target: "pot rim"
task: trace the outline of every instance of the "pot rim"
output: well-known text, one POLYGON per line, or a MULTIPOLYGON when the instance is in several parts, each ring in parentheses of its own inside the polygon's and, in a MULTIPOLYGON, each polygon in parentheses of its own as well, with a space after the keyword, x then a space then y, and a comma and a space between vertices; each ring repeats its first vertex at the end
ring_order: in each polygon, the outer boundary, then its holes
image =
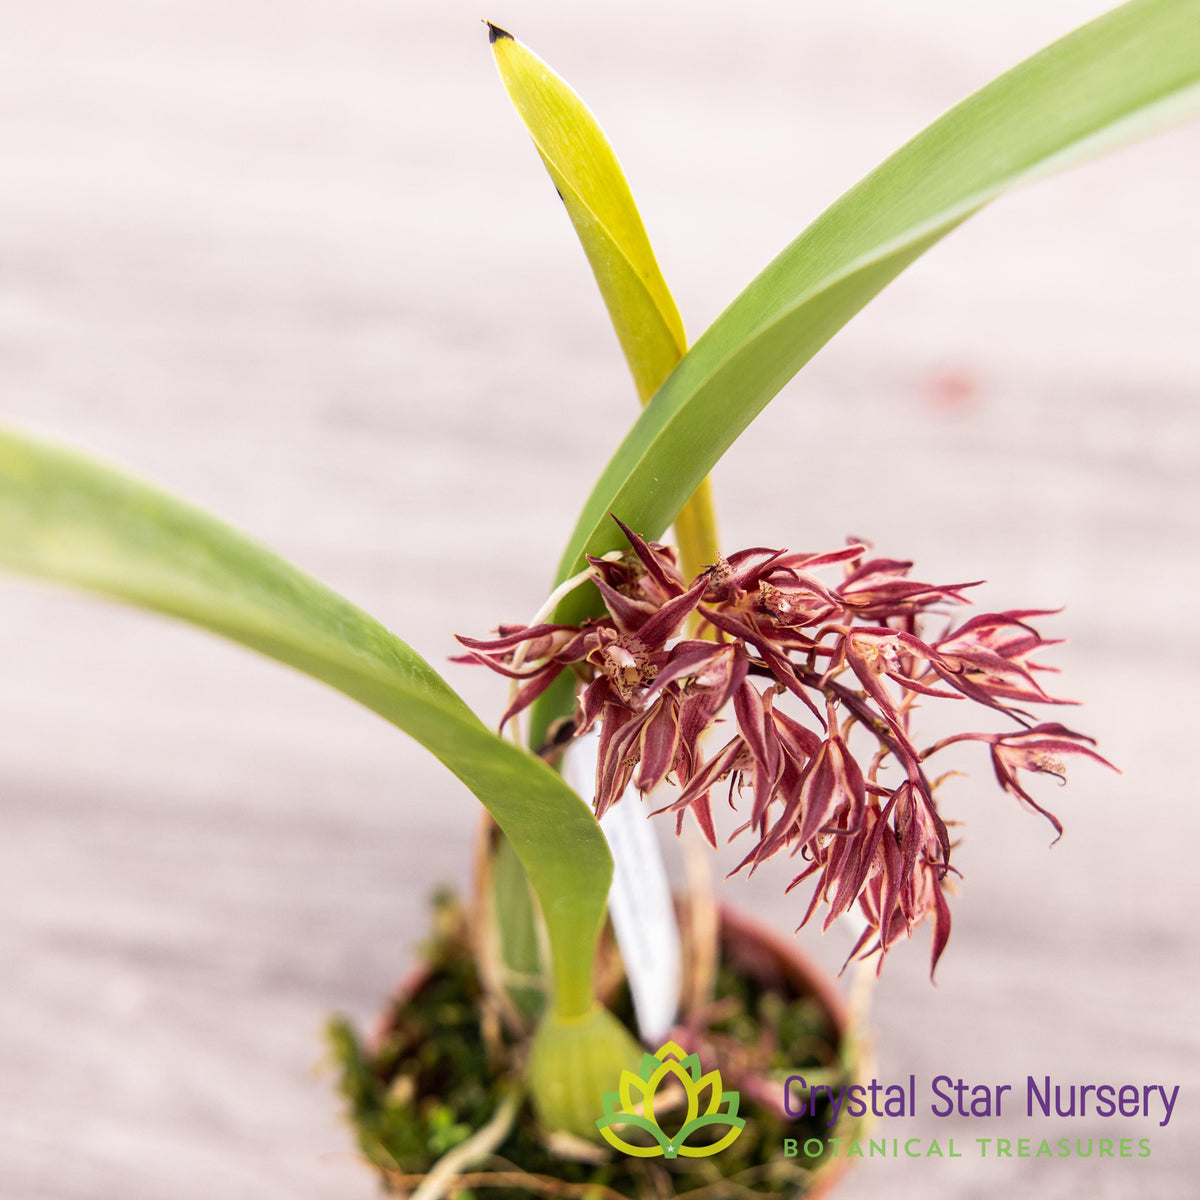
MULTIPOLYGON (((792 937, 788 937, 752 913, 720 900, 716 905, 723 955, 726 941, 733 939, 754 942, 767 951, 784 977, 799 990, 815 998, 827 1014, 840 1046, 852 1036, 848 1006, 832 973, 792 937)), ((431 963, 418 963, 410 969, 395 988, 380 1014, 368 1046, 375 1053, 381 1047, 393 1024, 393 1013, 428 981, 435 969, 431 963)), ((848 1170, 849 1160, 840 1155, 825 1159, 814 1173, 812 1186, 802 1200, 824 1200, 848 1170)))
POLYGON ((729 933, 756 940, 768 949, 794 983, 801 986, 819 1001, 828 1014, 840 1041, 848 1036, 850 1025, 848 1005, 834 975, 793 937, 789 938, 774 927, 753 914, 737 906, 719 902, 717 906, 720 919, 720 933, 723 939, 729 933))

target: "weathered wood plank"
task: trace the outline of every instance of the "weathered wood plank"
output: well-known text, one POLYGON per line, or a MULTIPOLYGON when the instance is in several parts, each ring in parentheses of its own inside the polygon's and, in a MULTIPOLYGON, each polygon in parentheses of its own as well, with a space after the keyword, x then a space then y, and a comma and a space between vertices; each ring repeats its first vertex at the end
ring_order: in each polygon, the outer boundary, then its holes
MULTIPOLYGON (((477 632, 535 609, 578 502, 633 411, 633 398, 571 234, 494 80, 475 12, 461 6, 79 3, 25 5, 1 47, 0 391, 6 416, 123 460, 247 526, 375 612, 438 662, 454 629, 477 632)), ((1175 632, 1197 581, 1200 139, 1185 130, 1004 202, 921 263, 829 347, 716 474, 729 542, 818 546, 861 533, 944 578, 992 577, 989 603, 1068 604, 1067 690, 1090 702, 1082 719, 1127 775, 1086 773, 1054 799, 1068 836, 1049 854, 1047 828, 993 793, 981 764, 952 807, 967 823, 955 934, 933 992, 921 948, 893 956, 877 997, 880 1075, 1024 1076, 1200 1084, 1193 1001, 1198 953, 1190 745, 1195 639, 1175 632), (801 449, 850 432, 874 467, 802 472, 801 449)), ((402 970, 431 887, 463 871, 475 811, 469 797, 391 729, 322 689, 191 632, 7 582, 0 594, 0 1198, 369 1197, 376 1189, 354 1160, 326 1080, 313 1074, 321 1019, 336 1007, 365 1018, 402 970)), ((1090 4, 776 5, 776 11, 634 6, 610 5, 611 41, 566 6, 528 2, 502 15, 588 94, 621 152, 693 332, 828 199, 944 106, 1093 10, 1090 4)), ((1193 1195, 1185 1167, 1197 1120, 1185 1108, 1146 1162, 874 1163, 847 1184, 846 1196, 1193 1195)), ((799 915, 777 892, 783 870, 740 894, 783 926, 799 915)), ((463 671, 453 677, 484 709, 499 707, 493 682, 463 671)), ((969 1122, 923 1121, 912 1132, 976 1136, 969 1122)), ((838 962, 847 943, 833 935, 820 951, 838 962)))

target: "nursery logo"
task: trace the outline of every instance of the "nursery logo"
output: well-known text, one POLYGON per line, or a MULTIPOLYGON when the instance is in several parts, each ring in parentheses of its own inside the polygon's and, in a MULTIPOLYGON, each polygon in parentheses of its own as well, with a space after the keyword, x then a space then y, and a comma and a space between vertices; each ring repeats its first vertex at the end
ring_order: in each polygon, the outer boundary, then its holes
POLYGON ((740 1097, 737 1091, 724 1092, 719 1071, 702 1074, 698 1054, 687 1054, 675 1042, 667 1042, 653 1055, 647 1053, 643 1056, 640 1076, 626 1069, 621 1074, 618 1092, 603 1093, 603 1116, 596 1125, 607 1142, 627 1155, 639 1157, 710 1157, 729 1147, 741 1133, 746 1120, 738 1116, 740 1097), (674 1132, 667 1132, 661 1126, 654 1108, 657 1099, 665 1117, 686 1103, 686 1112, 674 1132), (614 1132, 613 1126, 624 1126, 642 1130, 653 1139, 653 1144, 631 1144, 614 1132), (728 1126, 728 1131, 715 1142, 688 1145, 689 1139, 699 1131, 717 1126, 728 1126))

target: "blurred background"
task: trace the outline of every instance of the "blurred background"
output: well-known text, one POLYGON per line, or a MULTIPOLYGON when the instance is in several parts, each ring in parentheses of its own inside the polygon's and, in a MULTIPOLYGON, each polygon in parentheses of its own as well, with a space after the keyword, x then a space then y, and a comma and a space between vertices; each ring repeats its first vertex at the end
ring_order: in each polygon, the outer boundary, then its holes
MULTIPOLYGON (((551 62, 590 100, 620 154, 692 336, 824 206, 903 140, 995 74, 1097 12, 1087 0, 604 4, 255 0, 45 0, 6 8, 0 62, 0 391, 5 419, 120 462, 245 527, 365 607, 442 666, 454 631, 476 633, 536 611, 586 490, 636 411, 632 388, 574 235, 494 74, 480 17, 505 25, 551 62)), ((1124 777, 1081 764, 1067 789, 1039 793, 1067 824, 1064 840, 995 789, 982 755, 968 756, 947 812, 966 823, 953 940, 931 987, 927 932, 890 956, 872 1011, 879 1079, 945 1075, 994 1084, 1048 1074, 1065 1083, 1182 1084, 1173 1122, 889 1121, 889 1136, 1150 1136, 1151 1159, 874 1162, 846 1180, 844 1197, 1190 1197, 1198 1137, 1197 902, 1192 601, 1199 579, 1200 129, 1192 126, 999 201, 908 271, 804 370, 730 453, 714 477, 726 544, 820 549, 861 534, 936 581, 987 578, 986 607, 1068 607, 1045 631, 1063 636, 1061 692, 1088 702, 1069 722, 1095 735, 1124 777)), ((367 1200, 377 1186, 356 1158, 321 1058, 321 1022, 335 1009, 366 1022, 411 961, 435 884, 464 882, 478 806, 423 750, 331 691, 188 629, 70 595, 4 579, 0 610, 0 1196, 5 1200, 214 1197, 367 1200)), ((790 930, 802 912, 784 865, 722 894, 790 930)), ((448 675, 486 717, 499 713, 503 688, 493 676, 449 666, 448 675)), ((848 935, 804 932, 803 944, 840 966, 848 935)))

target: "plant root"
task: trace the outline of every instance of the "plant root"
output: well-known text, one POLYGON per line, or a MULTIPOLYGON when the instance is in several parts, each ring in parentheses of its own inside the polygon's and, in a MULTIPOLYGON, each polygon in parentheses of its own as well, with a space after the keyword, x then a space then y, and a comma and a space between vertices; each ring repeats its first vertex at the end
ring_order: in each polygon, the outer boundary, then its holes
POLYGON ((444 1155, 422 1179, 412 1196, 412 1200, 441 1200, 457 1182, 460 1173, 484 1160, 502 1144, 511 1131, 520 1107, 522 1096, 519 1090, 513 1089, 503 1100, 492 1118, 469 1138, 444 1155))

